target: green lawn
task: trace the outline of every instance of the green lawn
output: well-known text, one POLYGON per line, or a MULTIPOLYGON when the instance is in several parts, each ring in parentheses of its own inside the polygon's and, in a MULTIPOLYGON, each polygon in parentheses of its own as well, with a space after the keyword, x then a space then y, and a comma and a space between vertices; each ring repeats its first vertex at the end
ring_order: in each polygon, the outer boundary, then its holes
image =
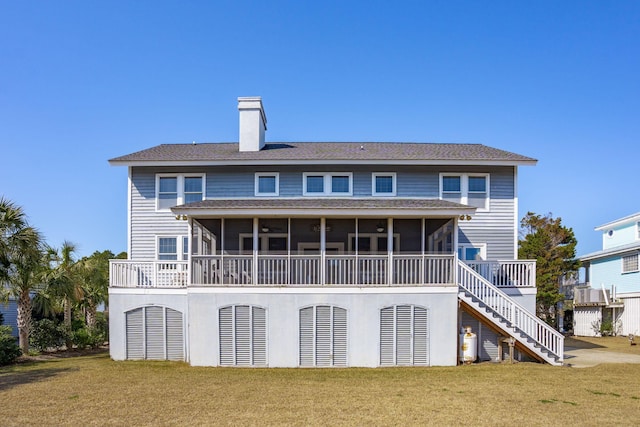
POLYGON ((60 358, 0 368, 0 425, 132 425, 474 425, 524 425, 529 426, 572 425, 636 425, 640 423, 640 365, 609 364, 591 368, 576 369, 531 363, 502 364, 484 363, 454 367, 362 369, 248 369, 191 367, 183 363, 161 362, 112 362, 106 353, 85 356, 60 358))

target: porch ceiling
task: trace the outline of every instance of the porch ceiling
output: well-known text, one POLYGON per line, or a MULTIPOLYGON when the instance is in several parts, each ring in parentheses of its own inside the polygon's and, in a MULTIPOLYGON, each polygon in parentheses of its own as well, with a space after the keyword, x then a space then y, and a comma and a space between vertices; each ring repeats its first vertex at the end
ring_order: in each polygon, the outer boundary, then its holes
POLYGON ((249 199, 212 199, 200 201, 174 207, 172 211, 176 214, 198 217, 211 216, 259 216, 263 215, 292 216, 340 216, 377 217, 381 216, 404 217, 448 217, 460 215, 472 215, 477 211, 475 207, 438 199, 394 198, 328 198, 266 199, 253 198, 249 199))

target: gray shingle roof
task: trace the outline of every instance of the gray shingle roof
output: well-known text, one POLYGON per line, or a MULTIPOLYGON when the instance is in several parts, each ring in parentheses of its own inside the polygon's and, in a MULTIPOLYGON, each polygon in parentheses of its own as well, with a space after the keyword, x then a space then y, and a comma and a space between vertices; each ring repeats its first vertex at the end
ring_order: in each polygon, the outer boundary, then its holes
POLYGON ((111 164, 158 164, 235 162, 248 164, 252 163, 288 161, 312 162, 333 161, 347 161, 352 162, 383 161, 451 162, 456 164, 467 163, 472 164, 481 163, 536 164, 536 159, 479 144, 422 143, 342 142, 297 142, 295 143, 268 143, 262 150, 254 152, 240 152, 236 143, 165 144, 111 159, 111 164))
POLYGON ((444 200, 436 199, 377 198, 339 198, 267 199, 254 198, 250 199, 212 199, 200 201, 178 206, 171 209, 176 212, 203 210, 232 210, 245 209, 249 210, 294 209, 329 209, 334 210, 373 209, 396 210, 460 210, 466 213, 476 209, 469 206, 444 200))

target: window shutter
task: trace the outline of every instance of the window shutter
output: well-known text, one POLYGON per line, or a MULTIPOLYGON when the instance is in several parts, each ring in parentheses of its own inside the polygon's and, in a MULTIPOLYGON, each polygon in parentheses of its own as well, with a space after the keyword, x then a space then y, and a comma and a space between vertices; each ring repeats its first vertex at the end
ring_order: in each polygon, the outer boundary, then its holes
POLYGON ((429 361, 428 356, 428 325, 427 310, 424 308, 414 306, 414 350, 413 365, 428 365, 429 361))
POLYGON ((168 308, 166 308, 166 330, 167 352, 167 359, 184 361, 184 345, 183 322, 182 313, 178 311, 168 308))
POLYGON ((152 360, 164 360, 165 358, 164 314, 163 307, 155 306, 149 306, 145 308, 145 327, 146 349, 146 358, 152 360))
POLYGON ((347 366, 347 317, 345 308, 333 307, 333 366, 347 366))
POLYGON ((381 365, 386 366, 390 366, 395 365, 395 311, 394 307, 388 307, 381 310, 380 321, 381 336, 380 337, 380 355, 381 365))
POLYGON ((233 366, 235 362, 234 353, 235 343, 234 345, 233 322, 233 307, 224 307, 219 310, 219 328, 220 350, 220 365, 233 366))
POLYGON ((253 328, 252 332, 253 336, 252 338, 253 348, 253 365, 262 366, 266 366, 266 309, 259 307, 252 307, 252 318, 253 328))
POLYGON ((144 359, 144 342, 143 308, 137 308, 126 313, 126 359, 131 360, 144 359))
POLYGON ((251 366, 251 342, 250 319, 250 306, 239 306, 235 306, 235 364, 241 366, 251 366))
POLYGON ((308 307, 300 310, 300 366, 315 366, 314 332, 314 307, 308 307))

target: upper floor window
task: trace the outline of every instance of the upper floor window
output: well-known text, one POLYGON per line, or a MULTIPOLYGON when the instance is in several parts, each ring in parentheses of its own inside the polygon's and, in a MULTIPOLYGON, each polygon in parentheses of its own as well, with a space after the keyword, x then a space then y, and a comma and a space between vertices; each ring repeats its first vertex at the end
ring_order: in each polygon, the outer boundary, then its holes
POLYGON ((489 174, 461 174, 449 173, 440 175, 441 198, 450 201, 465 204, 476 207, 480 210, 489 210, 489 174))
POLYGON ((157 202, 156 207, 157 210, 167 210, 177 205, 199 201, 203 200, 203 193, 205 176, 203 174, 193 175, 162 174, 156 176, 156 198, 157 202))
POLYGON ((178 237, 173 236, 171 237, 159 237, 158 239, 157 254, 158 260, 165 261, 188 260, 188 237, 184 236, 178 237))
POLYGON ((375 196, 396 196, 396 173, 372 173, 372 194, 375 196))
POLYGON ((307 196, 323 196, 338 195, 343 196, 352 194, 352 173, 303 173, 303 194, 307 196))
POLYGON ((279 173, 255 173, 255 196, 279 196, 279 173))
POLYGON ((636 239, 640 240, 640 222, 637 222, 636 225, 636 239))
POLYGON ((640 271, 639 270, 638 254, 636 252, 636 254, 624 256, 622 258, 622 273, 628 273, 640 271))

